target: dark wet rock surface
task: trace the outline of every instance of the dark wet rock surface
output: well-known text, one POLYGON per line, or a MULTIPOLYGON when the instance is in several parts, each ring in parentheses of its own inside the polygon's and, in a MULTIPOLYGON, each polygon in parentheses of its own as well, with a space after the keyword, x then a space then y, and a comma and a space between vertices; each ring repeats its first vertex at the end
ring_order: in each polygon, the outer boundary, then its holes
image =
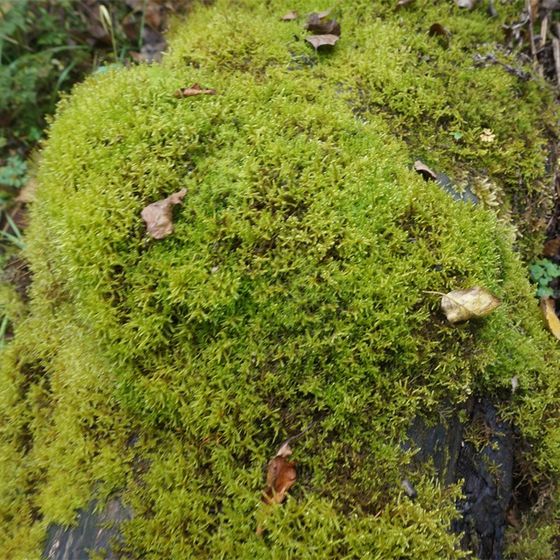
POLYGON ((91 550, 103 554, 104 560, 115 560, 120 557, 112 551, 114 544, 120 540, 119 525, 124 521, 131 518, 131 512, 117 498, 108 501, 105 507, 99 512, 95 510, 96 502, 92 501, 86 510, 81 510, 78 514, 77 527, 66 527, 54 525, 49 528, 46 545, 43 554, 43 560, 89 560, 91 550))
POLYGON ((462 534, 462 544, 465 549, 473 551, 480 560, 502 560, 504 556, 506 517, 512 497, 514 458, 514 433, 512 427, 499 419, 495 406, 486 398, 469 402, 466 410, 468 417, 467 422, 461 423, 456 413, 447 421, 431 426, 419 418, 415 419, 409 430, 410 442, 419 449, 414 459, 415 464, 431 461, 442 482, 448 484, 463 480, 463 498, 457 505, 462 517, 453 525, 453 530, 462 534))
POLYGON ((484 400, 475 404, 472 414, 470 425, 473 429, 475 438, 480 437, 479 444, 466 440, 460 451, 457 467, 458 478, 464 478, 463 492, 466 498, 459 503, 459 509, 463 515, 462 520, 456 524, 455 529, 463 533, 463 545, 477 554, 478 558, 485 560, 502 560, 503 553, 507 511, 512 497, 513 470, 514 462, 513 431, 510 425, 499 420, 494 407, 489 401, 484 400))

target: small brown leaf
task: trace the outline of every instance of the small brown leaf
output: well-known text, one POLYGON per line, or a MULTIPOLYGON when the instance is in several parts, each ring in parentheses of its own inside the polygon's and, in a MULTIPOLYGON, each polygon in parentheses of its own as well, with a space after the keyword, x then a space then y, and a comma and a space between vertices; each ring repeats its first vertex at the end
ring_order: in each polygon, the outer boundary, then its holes
POLYGON ((191 85, 193 86, 178 89, 175 93, 175 97, 180 98, 201 95, 215 95, 217 90, 208 88, 208 89, 203 88, 197 83, 191 85))
POLYGON ((306 37, 306 41, 308 42, 317 50, 324 47, 330 47, 334 46, 339 39, 339 36, 330 34, 324 35, 314 35, 306 37))
POLYGON ((556 338, 560 340, 560 320, 557 315, 555 309, 555 300, 551 298, 543 298, 540 303, 544 318, 548 327, 550 331, 556 338))
POLYGON ((334 19, 328 20, 324 20, 324 17, 317 13, 311 13, 308 17, 305 27, 307 30, 318 35, 328 35, 328 34, 340 36, 341 32, 340 24, 334 19))
POLYGON ((288 490, 292 487, 296 480, 297 476, 295 463, 288 460, 283 456, 276 456, 269 462, 267 470, 267 486, 263 494, 263 501, 268 504, 279 504, 283 502, 287 494, 288 490))
POLYGON ((281 21, 291 21, 296 20, 299 16, 298 17, 298 12, 294 11, 290 11, 283 16, 281 17, 281 21))
POLYGON ((416 0, 398 0, 396 7, 398 9, 402 8, 414 2, 416 0))
POLYGON ((429 168, 429 167, 419 160, 416 160, 414 164, 414 170, 420 174, 426 181, 431 180, 437 180, 437 174, 429 168))
POLYGON ((543 255, 547 257, 554 257, 560 253, 560 237, 556 237, 547 241, 544 245, 543 251, 543 255))
POLYGON ((187 192, 187 189, 183 189, 166 198, 148 205, 142 210, 141 215, 146 224, 148 234, 155 239, 162 239, 173 233, 172 212, 173 206, 181 203, 187 192))
POLYGON ((483 288, 477 286, 466 290, 460 290, 452 291, 442 296, 441 303, 441 307, 450 323, 454 324, 476 318, 480 318, 488 315, 502 303, 492 294, 483 288))

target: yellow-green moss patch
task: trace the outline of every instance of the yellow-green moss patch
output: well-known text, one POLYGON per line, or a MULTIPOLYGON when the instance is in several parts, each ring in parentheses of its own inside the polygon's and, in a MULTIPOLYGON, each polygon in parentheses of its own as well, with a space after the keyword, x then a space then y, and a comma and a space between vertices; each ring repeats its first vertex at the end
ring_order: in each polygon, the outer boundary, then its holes
MULTIPOLYGON (((287 8, 308 12, 317 6, 302 0, 287 6, 285 2, 224 2, 199 10, 174 30, 170 54, 162 66, 142 66, 93 76, 60 105, 43 157, 27 245, 34 276, 30 314, 21 324, 0 369, 3 462, 0 552, 13 558, 38 554, 47 524, 67 521, 96 494, 102 498, 117 492, 135 514, 123 527, 125 550, 134 558, 293 558, 452 559, 464 557, 450 529, 458 488, 443 488, 428 470, 413 470, 403 444, 408 426, 417 415, 437 416, 444 402, 458 408, 473 394, 492 395, 533 446, 527 456, 528 476, 543 482, 560 471, 558 350, 541 326, 524 267, 512 247, 512 229, 488 207, 457 203, 435 183, 427 183, 410 168, 418 156, 449 174, 489 178, 514 211, 517 188, 541 201, 547 193, 528 188, 546 180, 546 117, 552 111, 548 89, 537 81, 522 82, 499 67, 477 68, 471 59, 481 41, 494 41, 499 27, 481 12, 460 13, 448 5, 416 7, 396 14, 384 2, 376 12, 369 1, 338 6, 343 36, 331 54, 316 54, 304 42, 302 24, 278 21, 287 8), (267 462, 281 441, 312 423, 316 424, 293 445, 299 474, 287 502, 262 519, 265 536, 255 534, 267 462), (431 292, 472 287, 485 286, 504 302, 490 317, 458 328, 447 325, 431 292), (175 233, 160 242, 146 237, 141 208, 184 187, 188 190, 183 206, 175 208, 175 233), (423 21, 439 21, 454 33, 447 51, 423 31, 423 21), (217 89, 217 95, 177 100, 172 92, 194 83, 217 89), (417 486, 418 500, 410 501, 400 485, 406 476, 417 486), (496 135, 491 149, 479 140, 485 127, 496 135), (511 378, 519 378, 519 391, 511 395, 511 378)), ((551 484, 546 521, 554 523, 555 486, 551 484)))

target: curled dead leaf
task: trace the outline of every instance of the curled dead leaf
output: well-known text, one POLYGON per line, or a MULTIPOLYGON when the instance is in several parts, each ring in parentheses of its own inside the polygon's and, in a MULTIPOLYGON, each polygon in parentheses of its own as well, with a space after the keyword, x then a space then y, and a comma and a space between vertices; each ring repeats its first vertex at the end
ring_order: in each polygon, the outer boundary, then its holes
POLYGON ((282 22, 283 21, 292 21, 297 19, 298 17, 298 12, 294 11, 290 11, 280 18, 282 22))
POLYGON ((476 318, 480 318, 488 315, 501 304, 500 300, 488 291, 480 287, 476 286, 467 290, 460 290, 452 291, 442 296, 441 303, 441 307, 446 316, 447 320, 452 324, 454 324, 476 318))
POLYGON ((162 239, 173 233, 172 212, 173 206, 181 203, 187 192, 186 188, 181 190, 162 200, 150 204, 143 209, 141 215, 147 226, 147 233, 155 239, 162 239))
POLYGON ((216 89, 206 88, 202 88, 197 82, 191 86, 184 88, 179 88, 173 95, 178 98, 182 98, 200 95, 216 95, 216 89))
POLYGON ((293 486, 297 477, 295 463, 286 459, 292 454, 292 450, 289 444, 289 439, 280 446, 275 457, 268 463, 267 474, 266 488, 263 493, 263 501, 268 504, 278 504, 283 502, 289 489, 293 486))
POLYGON ((438 175, 420 160, 416 160, 413 167, 416 172, 422 175, 422 176, 426 181, 431 180, 436 180, 438 175))
POLYGON ((268 504, 279 504, 283 502, 287 494, 288 490, 292 487, 296 480, 297 476, 296 470, 294 462, 288 460, 282 456, 276 456, 269 462, 267 470, 267 486, 263 494, 263 501, 268 504))
POLYGON ((340 24, 334 19, 327 20, 321 13, 311 13, 308 17, 305 27, 307 30, 318 35, 333 35, 340 36, 341 32, 340 24))
POLYGON ((544 318, 549 330, 556 338, 560 340, 560 320, 557 315, 555 309, 555 300, 551 298, 543 298, 540 303, 541 309, 543 313, 544 318))
POLYGON ((335 45, 339 38, 339 36, 331 34, 327 34, 323 35, 314 35, 306 37, 306 41, 310 43, 316 50, 326 47, 331 47, 335 45))

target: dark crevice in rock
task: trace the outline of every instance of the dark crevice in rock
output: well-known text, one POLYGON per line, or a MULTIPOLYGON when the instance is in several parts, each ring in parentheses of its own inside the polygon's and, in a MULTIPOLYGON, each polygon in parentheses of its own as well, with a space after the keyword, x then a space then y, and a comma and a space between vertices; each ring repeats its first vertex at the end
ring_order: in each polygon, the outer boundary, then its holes
POLYGON ((495 405, 488 398, 474 399, 465 407, 469 418, 464 424, 456 413, 444 422, 429 426, 422 418, 415 418, 408 433, 412 445, 419 448, 414 459, 416 466, 430 461, 442 481, 447 485, 462 480, 464 497, 457 505, 462 517, 454 523, 453 530, 463 535, 461 541, 464 549, 472 551, 481 560, 502 560, 504 556, 506 517, 513 493, 514 447, 515 434, 512 426, 499 419, 495 405))

